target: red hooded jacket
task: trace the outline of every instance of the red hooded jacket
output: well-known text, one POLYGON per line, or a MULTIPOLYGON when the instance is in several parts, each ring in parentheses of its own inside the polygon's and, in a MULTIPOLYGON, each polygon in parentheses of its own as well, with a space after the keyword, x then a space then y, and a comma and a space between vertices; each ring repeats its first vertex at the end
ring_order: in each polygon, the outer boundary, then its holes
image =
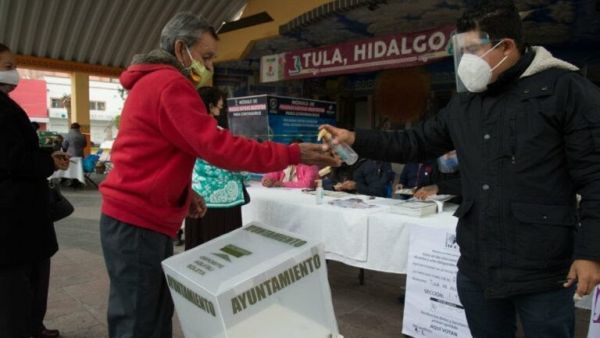
POLYGON ((207 113, 205 106, 191 82, 173 66, 154 64, 138 64, 130 67, 119 77, 123 87, 129 91, 121 117, 119 133, 111 152, 112 169, 100 188, 103 198, 102 213, 123 222, 172 236, 176 234, 189 209, 191 193, 191 177, 195 159, 199 157, 221 168, 238 171, 267 172, 281 170, 291 164, 297 164, 301 158, 298 145, 284 145, 268 142, 260 143, 244 138, 232 136, 228 131, 217 129, 216 120, 207 113))

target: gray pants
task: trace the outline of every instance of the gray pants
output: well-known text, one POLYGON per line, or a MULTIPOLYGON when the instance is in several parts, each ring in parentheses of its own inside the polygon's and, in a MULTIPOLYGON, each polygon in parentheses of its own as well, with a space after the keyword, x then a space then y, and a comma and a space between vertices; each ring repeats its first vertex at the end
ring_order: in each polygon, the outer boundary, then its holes
POLYGON ((165 279, 161 265, 161 261, 173 255, 173 246, 171 238, 165 235, 121 222, 102 213, 100 221, 100 233, 104 257, 110 279, 110 291, 108 307, 108 318, 109 338, 172 338, 172 317, 174 309, 172 300, 165 279))

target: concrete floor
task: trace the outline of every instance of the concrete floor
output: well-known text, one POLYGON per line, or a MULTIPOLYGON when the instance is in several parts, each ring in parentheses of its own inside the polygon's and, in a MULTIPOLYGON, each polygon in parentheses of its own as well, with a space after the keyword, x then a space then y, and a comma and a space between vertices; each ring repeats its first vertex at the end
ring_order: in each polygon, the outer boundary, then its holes
MULTIPOLYGON (((74 215, 56 224, 56 231, 59 239, 60 251, 53 257, 48 310, 46 321, 46 327, 59 329, 63 338, 98 338, 107 337, 106 312, 108 288, 109 284, 100 246, 98 226, 100 214, 99 209, 101 200, 99 192, 89 186, 82 190, 63 189, 64 193, 76 207, 74 215)), ((347 338, 381 338, 404 337, 401 333, 403 306, 397 299, 403 292, 405 278, 401 275, 366 271, 366 284, 362 286, 358 283, 358 269, 335 262, 329 262, 328 267, 334 305, 340 331, 347 338)), ((589 318, 589 311, 577 310, 576 338, 586 338, 589 318)), ((174 321, 174 337, 183 337, 175 316, 174 321)), ((519 331, 517 337, 524 337, 519 331)))

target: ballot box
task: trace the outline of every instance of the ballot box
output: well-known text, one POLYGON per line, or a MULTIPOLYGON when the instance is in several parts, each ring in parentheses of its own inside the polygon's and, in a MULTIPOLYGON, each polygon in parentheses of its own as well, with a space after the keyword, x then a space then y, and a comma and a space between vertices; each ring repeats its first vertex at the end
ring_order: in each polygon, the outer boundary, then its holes
POLYGON ((193 338, 340 338, 333 309, 323 248, 321 243, 257 223, 252 223, 188 251, 169 258, 162 262, 166 278, 185 337, 193 338))

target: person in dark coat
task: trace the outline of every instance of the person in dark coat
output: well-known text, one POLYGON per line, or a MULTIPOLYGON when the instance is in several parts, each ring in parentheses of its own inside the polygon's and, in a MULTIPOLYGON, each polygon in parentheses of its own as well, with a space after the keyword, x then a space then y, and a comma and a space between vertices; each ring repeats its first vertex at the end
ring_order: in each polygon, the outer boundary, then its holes
POLYGON ((413 163, 415 162, 406 163, 400 175, 399 183, 400 185, 398 189, 406 188, 410 189, 424 186, 429 185, 433 183, 432 179, 434 166, 432 161, 425 161, 422 163, 413 163))
POLYGON ((69 156, 74 157, 84 157, 84 148, 88 145, 84 135, 81 132, 81 127, 79 123, 75 122, 71 124, 70 129, 63 141, 62 148, 66 151, 69 156))
POLYGON ((55 152, 51 154, 40 149, 38 139, 24 110, 7 95, 16 87, 18 80, 14 55, 5 45, 0 44, 0 139, 0 218, 0 337, 12 338, 31 337, 58 337, 58 330, 47 330, 43 325, 43 319, 45 315, 50 267, 50 258, 58 249, 56 237, 49 212, 49 194, 47 178, 57 169, 68 169, 69 159, 65 153, 55 152))
POLYGON ((323 186, 325 190, 341 191, 349 193, 355 193, 372 196, 384 197, 388 197, 389 189, 394 178, 394 173, 391 168, 391 164, 386 162, 364 159, 360 159, 354 165, 350 166, 344 164, 340 167, 333 169, 332 173, 327 176, 323 179, 323 186))
POLYGON ((417 191, 414 192, 414 197, 418 199, 424 200, 430 196, 438 194, 447 194, 456 196, 448 202, 459 204, 462 202, 461 191, 462 190, 457 156, 455 150, 454 150, 443 155, 433 162, 433 170, 431 177, 432 184, 419 187, 417 191))
MULTIPOLYGON (((332 168, 330 173, 322 178, 323 189, 328 190, 334 191, 336 190, 341 191, 342 184, 345 182, 352 181, 354 168, 358 165, 360 161, 353 165, 348 165, 344 163, 339 167, 332 168)), ((348 190, 343 190, 349 192, 354 192, 354 188, 352 191, 348 190)))
MULTIPOLYGON (((75 122, 71 124, 70 129, 68 133, 62 142, 62 149, 71 157, 84 157, 84 149, 87 145, 87 141, 84 136, 81 132, 81 127, 79 123, 75 122)), ((73 188, 81 188, 85 185, 77 179, 65 179, 68 183, 68 185, 73 188)))
POLYGON ((391 189, 391 185, 395 175, 389 162, 386 162, 366 159, 353 171, 353 180, 355 183, 355 189, 357 193, 365 195, 381 197, 388 197, 391 189))
POLYGON ((464 53, 456 70, 468 92, 456 94, 447 106, 434 116, 408 130, 395 132, 363 131, 352 132, 330 126, 323 126, 340 142, 349 143, 360 156, 393 162, 420 161, 435 158, 453 149, 458 152, 463 202, 454 215, 458 217, 457 238, 461 254, 458 262, 457 289, 473 337, 515 337, 517 314, 527 337, 574 337, 574 295, 588 295, 600 281, 600 154, 600 89, 577 72, 577 67, 554 57, 544 48, 527 46, 522 41, 521 19, 513 3, 505 1, 480 1, 457 22, 458 33, 452 50, 464 53), (581 195, 580 209, 576 209, 576 194, 581 195))

